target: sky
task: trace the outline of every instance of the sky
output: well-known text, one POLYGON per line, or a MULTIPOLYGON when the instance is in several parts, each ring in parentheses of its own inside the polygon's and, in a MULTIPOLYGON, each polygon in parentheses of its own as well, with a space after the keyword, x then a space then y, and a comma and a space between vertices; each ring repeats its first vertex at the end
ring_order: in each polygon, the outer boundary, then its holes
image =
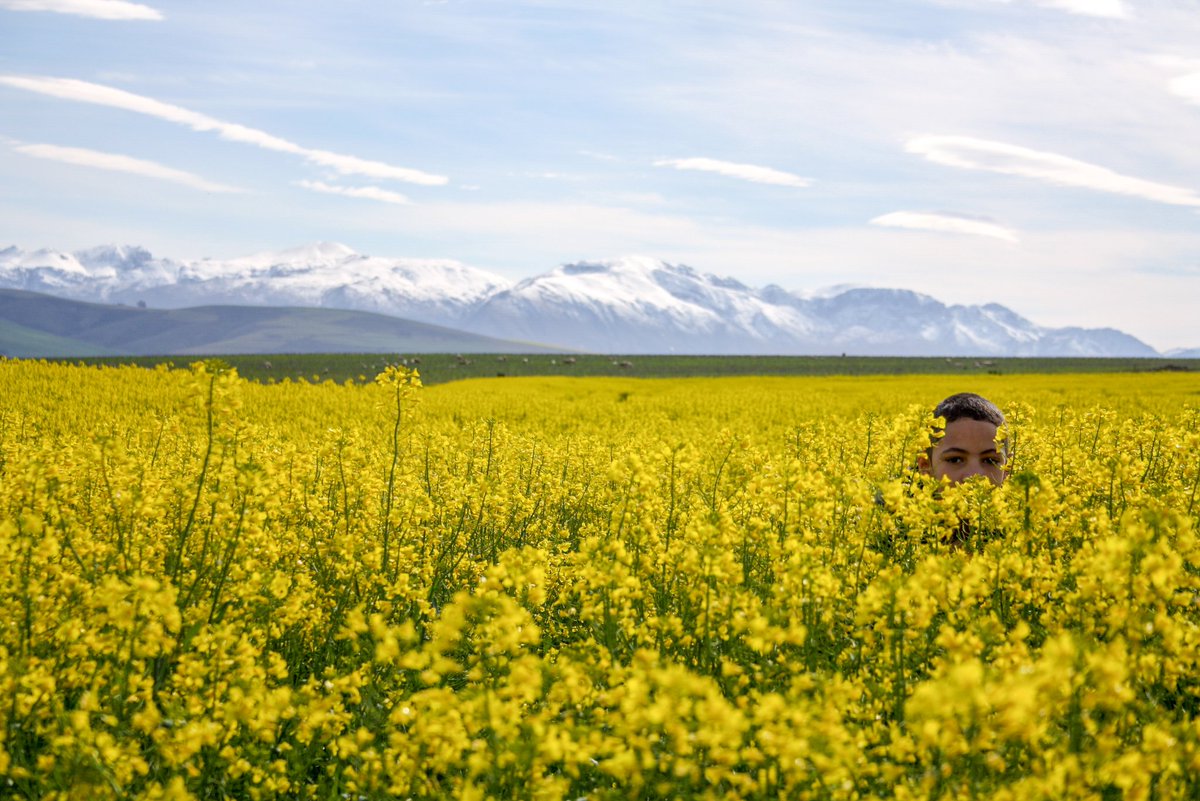
POLYGON ((228 258, 329 240, 375 256, 452 259, 517 280, 575 261, 643 255, 744 281, 804 292, 842 284, 913 289, 948 303, 1000 303, 1043 326, 1116 327, 1161 350, 1200 345, 1200 8, 1194 0, 746 0, 715 2, 663 0, 426 0, 254 1, 0 0, 0 246, 77 250, 102 244, 139 245, 170 259, 228 258))

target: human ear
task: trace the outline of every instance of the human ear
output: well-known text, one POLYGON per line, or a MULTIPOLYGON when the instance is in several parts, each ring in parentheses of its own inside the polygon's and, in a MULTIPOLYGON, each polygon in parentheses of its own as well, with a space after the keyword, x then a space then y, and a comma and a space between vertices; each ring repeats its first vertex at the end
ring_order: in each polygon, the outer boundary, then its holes
POLYGON ((932 470, 930 460, 928 454, 920 454, 917 459, 917 463, 918 471, 927 475, 932 475, 932 470))

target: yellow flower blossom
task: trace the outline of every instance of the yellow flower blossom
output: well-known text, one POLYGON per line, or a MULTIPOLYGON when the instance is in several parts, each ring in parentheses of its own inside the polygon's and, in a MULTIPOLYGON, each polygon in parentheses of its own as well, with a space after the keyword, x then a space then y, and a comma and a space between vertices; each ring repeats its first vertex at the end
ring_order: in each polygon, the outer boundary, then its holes
POLYGON ((956 377, 696 380, 572 379, 475 380, 426 388, 405 364, 384 368, 374 384, 248 383, 217 361, 177 371, 0 361, 0 715, 0 784, 9 794, 45 798, 721 798, 1188 798, 1200 787, 1200 531, 1200 415, 1190 375, 1004 376, 982 378, 980 388, 1010 412, 1014 473, 1002 488, 932 486, 913 469, 928 440, 928 403, 960 387, 956 377))

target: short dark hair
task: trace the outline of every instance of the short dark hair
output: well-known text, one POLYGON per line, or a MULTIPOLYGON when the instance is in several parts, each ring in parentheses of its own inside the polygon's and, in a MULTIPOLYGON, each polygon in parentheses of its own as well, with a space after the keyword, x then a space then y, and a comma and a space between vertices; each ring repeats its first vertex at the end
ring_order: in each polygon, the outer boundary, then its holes
POLYGON ((1003 426, 1006 421, 1002 411, 992 402, 977 394, 964 392, 951 395, 940 402, 934 409, 933 416, 943 418, 947 424, 963 418, 989 422, 999 427, 1003 426))

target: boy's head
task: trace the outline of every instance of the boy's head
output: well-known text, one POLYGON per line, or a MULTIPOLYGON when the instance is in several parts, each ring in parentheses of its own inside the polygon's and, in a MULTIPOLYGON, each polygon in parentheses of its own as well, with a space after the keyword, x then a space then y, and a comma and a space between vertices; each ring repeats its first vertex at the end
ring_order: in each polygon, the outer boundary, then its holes
POLYGON ((944 420, 944 428, 935 428, 931 433, 931 446, 919 460, 920 471, 939 479, 944 478, 956 484, 978 475, 984 476, 995 485, 1001 484, 1006 476, 1005 466, 1008 457, 1004 415, 996 405, 975 393, 958 393, 943 400, 934 410, 933 416, 944 420))

